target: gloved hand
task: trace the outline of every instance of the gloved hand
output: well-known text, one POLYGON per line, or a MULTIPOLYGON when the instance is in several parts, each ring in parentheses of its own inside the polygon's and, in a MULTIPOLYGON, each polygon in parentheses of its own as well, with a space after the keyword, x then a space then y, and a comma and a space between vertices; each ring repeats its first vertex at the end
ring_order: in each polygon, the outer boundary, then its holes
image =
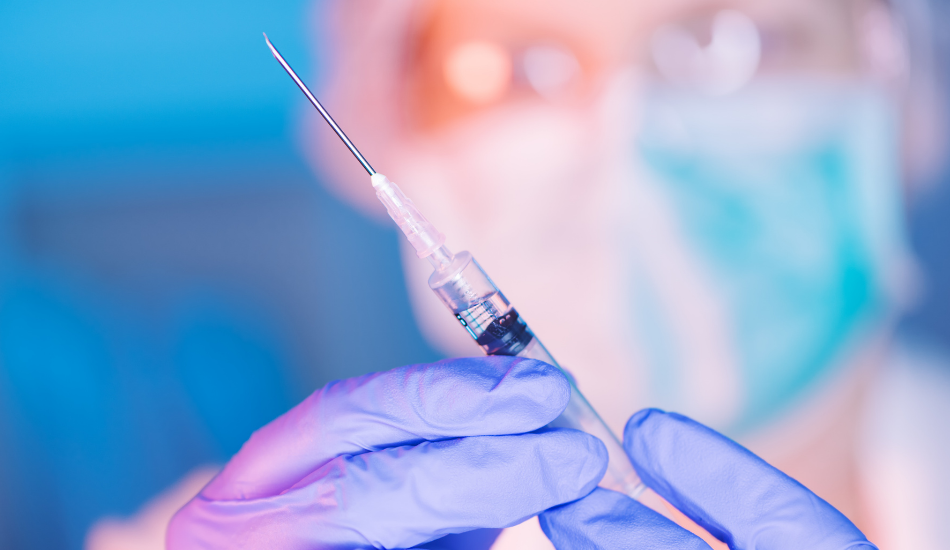
MULTIPOLYGON (((868 550, 876 548, 846 517, 806 488, 739 445, 714 431, 680 415, 647 408, 630 418, 625 430, 624 447, 645 484, 733 550, 868 550)), ((709 550, 709 546, 699 538, 659 514, 622 494, 598 488, 587 497, 549 510, 540 516, 541 527, 558 549, 598 548, 650 550, 709 550)))
POLYGON ((542 362, 508 357, 483 357, 410 366, 330 384, 255 433, 217 477, 175 515, 168 528, 166 543, 168 549, 217 548, 327 549, 332 548, 405 548, 449 534, 485 527, 512 526, 552 506, 573 500, 590 492, 606 472, 607 451, 597 438, 572 430, 537 430, 557 417, 569 401, 570 387, 562 372, 542 362))

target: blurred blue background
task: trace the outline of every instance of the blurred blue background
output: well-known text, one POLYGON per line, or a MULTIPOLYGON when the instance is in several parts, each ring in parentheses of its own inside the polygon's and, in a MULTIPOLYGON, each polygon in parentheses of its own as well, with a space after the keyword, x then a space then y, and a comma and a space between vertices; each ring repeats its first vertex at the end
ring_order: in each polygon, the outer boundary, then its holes
MULTIPOLYGON (((300 93, 269 54, 260 33, 265 30, 311 84, 318 84, 320 60, 312 57, 321 41, 309 2, 166 1, 161 3, 18 1, 0 3, 0 31, 5 39, 0 54, 0 548, 80 548, 87 529, 99 516, 129 514, 198 464, 223 463, 253 431, 329 380, 439 357, 422 339, 409 312, 394 230, 368 222, 326 193, 302 159, 296 134, 303 107, 300 93), (355 236, 350 244, 334 240, 339 231, 355 236)), ((905 322, 904 331, 938 344, 950 342, 950 295, 943 282, 950 276, 950 256, 946 252, 950 190, 944 185, 911 210, 913 240, 930 280, 927 296, 905 322)))
POLYGON ((327 194, 303 161, 296 138, 303 97, 267 50, 260 32, 266 31, 311 84, 319 81, 311 53, 320 40, 306 18, 313 8, 303 1, 267 2, 180 1, 133 3, 103 0, 82 2, 0 2, 0 31, 5 39, 0 54, 0 548, 80 548, 89 525, 106 514, 128 515, 197 465, 224 462, 253 431, 329 380, 438 358, 417 333, 406 298, 394 231, 365 220, 327 194), (333 235, 343 231, 354 236, 354 243, 337 242, 333 235))

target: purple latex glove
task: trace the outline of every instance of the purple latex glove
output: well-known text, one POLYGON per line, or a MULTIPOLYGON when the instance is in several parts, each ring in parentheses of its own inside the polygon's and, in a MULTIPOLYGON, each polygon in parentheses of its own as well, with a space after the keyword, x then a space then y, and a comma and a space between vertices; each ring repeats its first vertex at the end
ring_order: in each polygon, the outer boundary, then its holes
MULTIPOLYGON (((625 428, 624 447, 645 484, 701 526, 735 550, 870 550, 876 548, 844 515, 803 486, 728 438, 683 416, 649 409, 635 413, 625 428)), ((542 528, 558 549, 603 548, 649 550, 710 550, 705 542, 654 511, 621 494, 597 488, 587 497, 545 512, 539 517, 542 528)))
POLYGON ((556 418, 567 404, 571 390, 562 372, 542 362, 508 357, 482 357, 410 366, 329 384, 285 414, 256 432, 215 479, 172 518, 165 541, 168 549, 223 548, 319 549, 338 548, 405 548, 446 535, 484 527, 512 526, 550 507, 587 495, 605 473, 607 454, 598 439, 575 430, 537 430, 556 418))

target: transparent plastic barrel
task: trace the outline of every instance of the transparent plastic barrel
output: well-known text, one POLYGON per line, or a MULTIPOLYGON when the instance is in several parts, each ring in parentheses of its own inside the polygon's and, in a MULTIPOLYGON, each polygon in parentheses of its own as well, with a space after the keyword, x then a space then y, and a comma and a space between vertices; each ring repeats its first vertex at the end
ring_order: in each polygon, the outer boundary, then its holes
POLYGON ((445 257, 451 260, 443 264, 434 264, 438 269, 429 277, 429 285, 444 304, 451 310, 462 325, 488 355, 508 355, 542 360, 564 371, 571 383, 571 399, 564 411, 550 426, 577 429, 598 437, 605 445, 609 454, 608 469, 599 485, 637 498, 643 492, 644 487, 617 438, 602 420, 576 386, 571 375, 559 365, 492 281, 467 251, 453 256, 445 250, 445 257))

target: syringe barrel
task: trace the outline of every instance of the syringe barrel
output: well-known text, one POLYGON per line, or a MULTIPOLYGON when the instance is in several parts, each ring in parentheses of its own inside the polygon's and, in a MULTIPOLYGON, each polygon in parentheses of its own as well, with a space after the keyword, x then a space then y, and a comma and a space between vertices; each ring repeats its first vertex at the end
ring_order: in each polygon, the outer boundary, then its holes
POLYGON ((451 263, 430 276, 428 284, 444 304, 451 310, 462 325, 487 354, 516 356, 541 360, 564 371, 571 383, 571 397, 567 408, 550 426, 577 429, 598 437, 606 446, 609 456, 609 466, 599 486, 621 492, 637 499, 644 487, 618 439, 606 425, 575 385, 573 378, 556 361, 481 267, 467 251, 455 255, 451 263))

